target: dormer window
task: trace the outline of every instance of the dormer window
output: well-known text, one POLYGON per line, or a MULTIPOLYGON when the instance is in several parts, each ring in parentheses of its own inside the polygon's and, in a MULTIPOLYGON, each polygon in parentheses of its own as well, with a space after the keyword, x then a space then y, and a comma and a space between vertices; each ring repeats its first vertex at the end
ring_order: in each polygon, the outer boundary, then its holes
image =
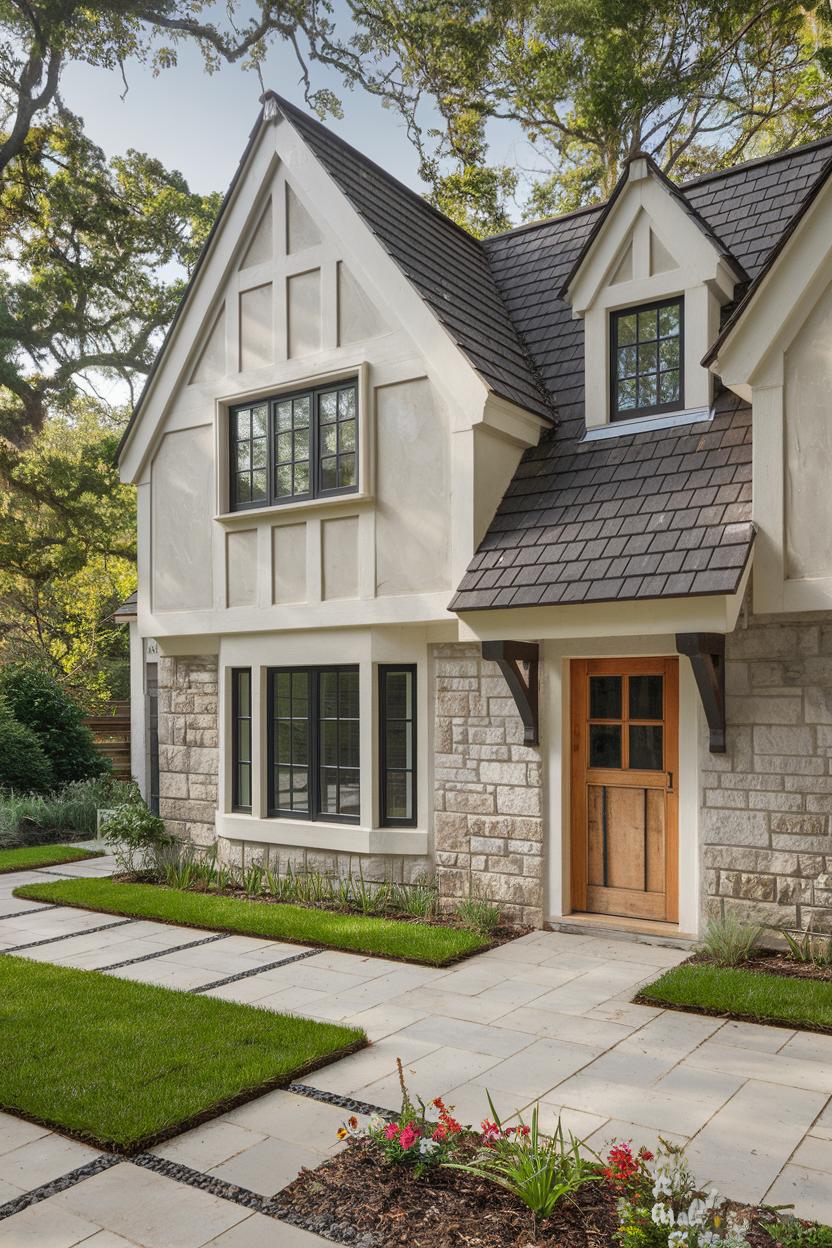
POLYGON ((611 355, 611 420, 622 420, 674 411, 684 407, 683 350, 683 299, 675 298, 611 313, 610 333, 611 355))

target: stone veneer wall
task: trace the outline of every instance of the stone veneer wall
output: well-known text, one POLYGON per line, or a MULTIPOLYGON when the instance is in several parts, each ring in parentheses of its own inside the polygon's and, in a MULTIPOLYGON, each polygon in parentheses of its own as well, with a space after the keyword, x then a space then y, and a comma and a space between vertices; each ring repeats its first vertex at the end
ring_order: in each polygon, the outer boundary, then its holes
POLYGON ((159 725, 160 813, 170 833, 202 845, 214 844, 215 836, 215 813, 218 796, 219 740, 218 729, 218 662, 216 656, 190 656, 173 658, 160 657, 158 670, 159 688, 159 725))
POLYGON ((366 882, 389 882, 409 884, 432 878, 434 873, 432 861, 428 856, 345 853, 287 845, 265 843, 253 841, 233 841, 219 837, 218 848, 218 860, 224 864, 241 869, 257 865, 285 874, 289 868, 295 874, 318 874, 336 878, 363 877, 366 882))
POLYGON ((727 754, 710 755, 704 742, 699 753, 703 784, 702 832, 705 912, 712 914, 731 909, 768 924, 832 929, 832 616, 810 613, 802 616, 749 616, 745 628, 742 617, 726 642, 727 754))
POLYGON ((463 897, 478 896, 499 905, 506 919, 539 927, 543 920, 543 830, 540 750, 523 746, 523 724, 498 665, 482 660, 479 645, 454 644, 433 646, 435 681, 434 781, 435 798, 435 865, 443 908, 450 911, 463 897))

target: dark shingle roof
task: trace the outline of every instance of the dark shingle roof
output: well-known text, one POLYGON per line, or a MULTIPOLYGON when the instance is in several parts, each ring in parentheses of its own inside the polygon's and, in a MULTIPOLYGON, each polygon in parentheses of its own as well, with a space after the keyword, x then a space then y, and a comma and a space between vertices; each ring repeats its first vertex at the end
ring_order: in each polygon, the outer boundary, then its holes
MULTIPOLYGON (((584 443, 584 326, 559 294, 604 209, 602 205, 494 237, 483 244, 507 307, 558 406, 558 426, 525 455, 450 607, 458 611, 570 602, 735 592, 751 549, 751 411, 731 394, 721 396, 713 421, 584 443)), ((753 280, 803 204, 832 153, 832 138, 697 180, 679 190, 753 280)))
POLYGON ((751 487, 751 410, 733 395, 724 395, 712 420, 684 426, 565 446, 553 456, 550 436, 526 454, 452 603, 453 610, 735 592, 745 566, 754 534, 750 521, 751 487))
POLYGON ((552 418, 554 405, 541 383, 534 364, 507 311, 481 243, 434 209, 422 198, 312 118, 279 96, 273 96, 279 109, 306 142, 388 252, 492 390, 509 401, 542 416, 552 418))

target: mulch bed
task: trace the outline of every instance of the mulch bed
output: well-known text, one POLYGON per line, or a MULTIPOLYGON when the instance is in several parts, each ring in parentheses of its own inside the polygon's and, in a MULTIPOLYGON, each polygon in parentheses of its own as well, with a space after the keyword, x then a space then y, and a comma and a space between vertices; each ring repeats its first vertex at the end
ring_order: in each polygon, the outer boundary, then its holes
MULTIPOLYGON (((303 1170, 296 1180, 274 1197, 274 1207, 328 1238, 366 1248, 602 1248, 618 1248, 616 1196, 604 1182, 587 1183, 570 1198, 561 1201, 552 1216, 535 1229, 530 1212, 512 1196, 495 1185, 461 1172, 437 1168, 417 1180, 407 1167, 386 1165, 367 1141, 357 1141, 315 1171, 303 1170)), ((748 1238, 753 1248, 775 1248, 775 1242, 760 1224, 762 1211, 733 1206, 741 1215, 752 1219, 748 1238)))
MULTIPOLYGON (((823 982, 832 982, 832 966, 817 966, 811 963, 803 963, 778 950, 762 950, 747 960, 737 965, 734 969, 791 978, 813 980, 823 982)), ((697 954, 686 960, 693 964, 714 965, 713 960, 705 955, 697 954)))

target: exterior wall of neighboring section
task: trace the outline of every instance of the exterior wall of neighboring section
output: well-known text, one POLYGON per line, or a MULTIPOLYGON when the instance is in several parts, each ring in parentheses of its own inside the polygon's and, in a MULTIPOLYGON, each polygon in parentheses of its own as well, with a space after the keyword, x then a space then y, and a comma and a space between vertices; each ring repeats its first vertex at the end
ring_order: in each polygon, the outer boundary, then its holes
POLYGON ((217 656, 209 654, 159 658, 159 725, 160 813, 171 834, 203 846, 213 845, 215 837, 214 821, 218 790, 219 752, 217 656))
POLYGON ((544 836, 541 750, 523 745, 523 723, 497 665, 482 659, 479 645, 437 645, 433 650, 435 702, 434 783, 436 872, 443 908, 451 911, 462 898, 477 897, 494 903, 510 921, 540 926, 544 913, 544 836))
POLYGON ((703 739, 700 757, 704 807, 702 813, 703 903, 709 915, 732 910, 770 925, 832 929, 832 614, 749 616, 727 639, 727 754, 711 756, 703 739))

